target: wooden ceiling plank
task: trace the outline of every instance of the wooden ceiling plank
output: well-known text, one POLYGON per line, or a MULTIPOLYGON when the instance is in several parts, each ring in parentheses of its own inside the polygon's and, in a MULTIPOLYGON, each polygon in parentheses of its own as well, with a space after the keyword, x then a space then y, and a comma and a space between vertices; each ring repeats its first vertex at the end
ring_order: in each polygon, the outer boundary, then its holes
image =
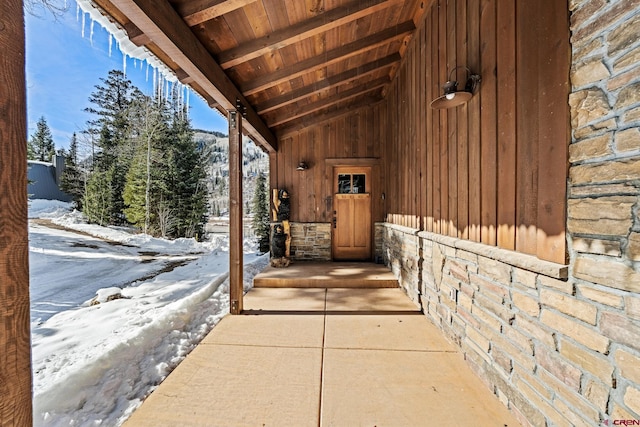
POLYGON ((269 99, 263 103, 256 106, 256 111, 261 115, 318 93, 347 83, 355 79, 367 76, 377 71, 400 62, 401 57, 397 52, 384 58, 379 59, 336 75, 327 78, 289 93, 269 99))
POLYGON ((304 60, 292 66, 284 68, 275 72, 261 76, 249 82, 241 87, 242 93, 246 96, 252 95, 271 87, 326 66, 346 59, 388 43, 392 40, 411 34, 415 29, 415 24, 410 20, 372 35, 332 50, 322 55, 304 60))
POLYGON ((177 10, 184 20, 189 26, 195 26, 246 6, 257 0, 192 0, 178 5, 177 10))
POLYGON ((327 108, 338 103, 352 99, 377 89, 389 83, 388 77, 382 77, 370 82, 365 83, 354 87, 347 90, 309 104, 292 112, 288 111, 278 115, 272 120, 268 121, 268 126, 273 127, 278 126, 290 122, 299 118, 327 108))
POLYGON ((223 69, 227 69, 282 48, 299 42, 332 29, 387 8, 402 1, 400 0, 369 0, 353 2, 345 6, 328 11, 315 17, 251 41, 235 48, 219 54, 218 61, 223 69))
POLYGON ((306 128, 341 117, 348 114, 355 114, 359 109, 372 106, 382 100, 382 98, 377 96, 366 96, 356 103, 349 105, 348 108, 342 108, 329 112, 297 120, 297 122, 291 125, 281 127, 276 132, 279 139, 283 139, 285 137, 296 133, 306 128))
MULTIPOLYGON (((110 0, 110 2, 124 14, 163 51, 210 96, 225 110, 236 108, 236 99, 246 108, 245 125, 254 140, 269 151, 275 151, 277 146, 277 140, 271 131, 253 109, 238 89, 230 80, 182 19, 166 0, 110 0)), ((102 0, 95 0, 99 7, 102 0)))

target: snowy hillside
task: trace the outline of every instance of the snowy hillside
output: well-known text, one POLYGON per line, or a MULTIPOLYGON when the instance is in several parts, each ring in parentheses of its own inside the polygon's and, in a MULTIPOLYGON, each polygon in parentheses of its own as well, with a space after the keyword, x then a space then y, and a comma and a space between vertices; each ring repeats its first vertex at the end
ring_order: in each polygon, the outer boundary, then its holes
MULTIPOLYGON (((229 164, 228 157, 229 141, 228 137, 217 132, 196 131, 193 138, 203 145, 207 146, 211 152, 211 161, 208 169, 211 216, 219 216, 228 211, 228 184, 229 164)), ((245 137, 243 145, 243 173, 244 177, 243 186, 243 196, 245 212, 250 208, 250 204, 254 194, 256 178, 259 173, 269 174, 269 156, 249 139, 245 137)))
MULTIPOLYGON (((228 311, 228 238, 219 235, 214 242, 199 243, 192 239, 168 241, 117 229, 85 224, 78 212, 69 212, 69 205, 59 202, 35 200, 30 202, 30 274, 34 395, 34 425, 39 426, 119 425, 228 311)), ((255 254, 253 241, 245 244, 245 289, 250 288, 252 277, 267 264, 268 258, 255 254)))

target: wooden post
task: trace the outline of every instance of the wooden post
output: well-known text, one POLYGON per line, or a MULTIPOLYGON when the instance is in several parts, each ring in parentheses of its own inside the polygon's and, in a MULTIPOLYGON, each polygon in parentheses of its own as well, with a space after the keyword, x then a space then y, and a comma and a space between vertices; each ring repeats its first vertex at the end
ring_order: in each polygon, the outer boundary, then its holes
POLYGON ((0 92, 0 350, 0 426, 32 426, 32 381, 31 370, 29 278, 28 251, 26 133, 25 44, 23 4, 22 0, 3 0, 0 5, 0 92))
POLYGON ((229 254, 230 260, 229 264, 230 294, 230 314, 240 314, 243 309, 243 218, 242 211, 243 207, 242 196, 242 114, 236 110, 231 110, 228 115, 229 129, 229 217, 230 221, 229 228, 229 254))

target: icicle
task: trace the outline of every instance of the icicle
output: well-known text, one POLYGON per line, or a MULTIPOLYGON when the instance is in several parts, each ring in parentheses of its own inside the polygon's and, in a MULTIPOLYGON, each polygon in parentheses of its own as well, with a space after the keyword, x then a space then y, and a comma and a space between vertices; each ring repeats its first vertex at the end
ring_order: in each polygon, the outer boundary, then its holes
POLYGON ((190 107, 189 105, 190 97, 190 90, 187 90, 186 99, 186 110, 188 111, 190 107))
POLYGON ((92 47, 93 45, 93 41, 94 29, 94 25, 95 21, 92 19, 91 18, 90 27, 90 43, 92 47))
POLYGON ((149 63, 150 62, 146 61, 146 68, 145 81, 148 82, 149 80, 149 63))
POLYGON ((80 20, 80 6, 77 2, 76 4, 76 22, 79 22, 80 20))
POLYGON ((127 74, 127 54, 125 53, 123 53, 123 71, 125 78, 127 74))
POLYGON ((81 33, 83 40, 85 37, 85 14, 83 11, 82 16, 82 29, 81 33))
POLYGON ((111 32, 109 32, 108 47, 108 55, 110 59, 112 55, 112 53, 113 36, 111 32))

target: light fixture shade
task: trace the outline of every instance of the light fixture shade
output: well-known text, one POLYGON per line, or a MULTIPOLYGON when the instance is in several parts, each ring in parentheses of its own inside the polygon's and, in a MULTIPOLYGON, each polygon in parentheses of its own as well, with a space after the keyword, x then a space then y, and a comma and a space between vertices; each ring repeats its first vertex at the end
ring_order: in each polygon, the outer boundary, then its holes
POLYGON ((443 95, 433 100, 430 105, 432 109, 443 109, 456 107, 468 102, 473 96, 476 88, 481 81, 481 77, 476 74, 471 74, 470 70, 466 67, 458 66, 451 71, 448 81, 442 86, 444 93, 443 95), (466 68, 468 78, 466 82, 464 90, 458 91, 457 87, 458 85, 457 81, 453 80, 453 74, 457 68, 466 68))
POLYGON ((463 91, 459 91, 452 93, 443 95, 437 98, 431 102, 430 106, 434 109, 441 109, 452 108, 463 104, 467 102, 472 98, 473 94, 469 92, 463 91))

